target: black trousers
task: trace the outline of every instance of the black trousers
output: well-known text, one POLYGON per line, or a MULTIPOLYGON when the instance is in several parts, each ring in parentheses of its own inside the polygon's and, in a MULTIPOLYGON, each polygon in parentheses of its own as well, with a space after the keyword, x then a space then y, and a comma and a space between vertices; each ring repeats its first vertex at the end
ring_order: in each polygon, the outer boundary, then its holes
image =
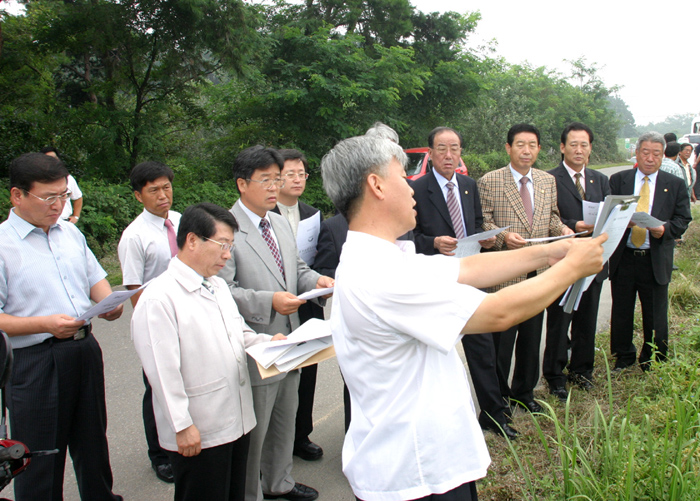
POLYGON ((479 421, 482 427, 492 425, 494 420, 502 426, 507 423, 509 410, 501 394, 498 375, 496 354, 492 333, 466 335, 462 337, 462 343, 480 409, 479 421))
POLYGON ((547 308, 547 324, 546 341, 543 362, 543 375, 551 387, 564 386, 567 379, 563 372, 568 362, 569 370, 569 375, 578 375, 592 381, 595 352, 595 341, 599 303, 603 283, 594 280, 581 298, 578 309, 566 314, 559 304, 562 298, 558 298, 554 303, 547 308), (569 346, 571 350, 571 359, 567 358, 569 346), (571 340, 569 343, 569 326, 571 330, 571 340))
POLYGON ((26 444, 30 450, 60 449, 58 454, 33 458, 30 466, 14 480, 16 500, 62 500, 66 451, 70 451, 81 499, 93 501, 114 501, 122 498, 112 493, 113 478, 110 466, 106 433, 107 424, 102 353, 98 343, 91 334, 79 341, 51 338, 38 345, 14 350, 14 362, 11 382, 8 386, 7 392, 13 438, 26 444))
POLYGON ((299 404, 296 415, 295 436, 295 443, 306 441, 313 430, 313 417, 312 417, 316 383, 317 377, 318 365, 315 364, 301 369, 299 388, 298 392, 299 396, 299 404))
POLYGON ((616 358, 616 367, 624 368, 635 364, 636 349, 632 341, 634 332, 634 311, 637 294, 641 302, 644 342, 639 357, 640 364, 647 364, 651 359, 653 351, 650 342, 655 345, 661 360, 666 358, 668 343, 668 284, 660 285, 653 279, 652 258, 648 250, 644 256, 635 255, 634 251, 626 248, 611 282, 612 309, 611 314, 611 352, 616 358))
POLYGON ((249 433, 232 442, 209 448, 202 449, 198 456, 184 457, 175 451, 166 451, 173 468, 175 487, 175 501, 245 501, 245 488, 246 468, 250 438, 249 433))
POLYGON ((161 448, 159 441, 153 405, 152 389, 144 372, 142 370, 145 389, 142 406, 142 412, 144 428, 148 449, 148 456, 153 466, 168 464, 170 460, 165 450, 161 448))
MULTIPOLYGON (((442 494, 434 494, 410 501, 478 501, 478 498, 476 486, 476 482, 472 481, 464 484, 454 489, 442 494)), ((363 501, 358 498, 356 496, 356 501, 363 501)))

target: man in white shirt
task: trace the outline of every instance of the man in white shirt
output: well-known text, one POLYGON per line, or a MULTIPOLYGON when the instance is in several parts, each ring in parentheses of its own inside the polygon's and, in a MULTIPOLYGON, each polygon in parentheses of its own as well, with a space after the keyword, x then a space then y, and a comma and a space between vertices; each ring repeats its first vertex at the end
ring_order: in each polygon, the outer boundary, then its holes
MULTIPOLYGON (((63 210, 61 214, 61 219, 76 224, 80 218, 83 205, 83 195, 74 177, 70 173, 67 177, 67 187, 70 192, 69 198, 65 202, 63 210)), ((41 149, 40 152, 60 160, 56 148, 48 146, 41 149)))
MULTIPOLYGON (((143 204, 144 210, 123 232, 118 248, 119 257, 123 276, 122 280, 127 289, 132 290, 137 288, 163 273, 167 268, 172 256, 177 254, 176 236, 181 214, 170 210, 173 198, 172 182, 174 177, 171 168, 154 160, 135 165, 130 175, 130 182, 136 199, 143 204)), ((151 387, 144 373, 145 390, 142 409, 144 426, 148 447, 148 455, 157 477, 165 482, 173 482, 173 473, 167 454, 160 446, 153 408, 151 387)), ((132 305, 136 308, 141 292, 137 292, 131 299, 132 305)))
POLYGON ((336 206, 349 222, 349 231, 336 274, 337 281, 331 321, 334 345, 352 400, 352 418, 343 449, 343 469, 357 498, 364 500, 411 500, 424 498, 461 501, 477 499, 475 481, 485 475, 490 461, 471 398, 466 373, 454 347, 462 335, 502 330, 541 311, 578 278, 595 273, 602 267, 602 243, 608 236, 575 243, 569 240, 512 251, 481 254, 462 259, 439 255, 431 256, 417 255, 411 241, 398 246, 395 239, 416 226, 413 191, 406 181, 404 152, 397 144, 363 136, 340 141, 322 160, 324 187, 336 206), (518 276, 545 265, 554 265, 542 275, 491 294, 477 290, 518 276))

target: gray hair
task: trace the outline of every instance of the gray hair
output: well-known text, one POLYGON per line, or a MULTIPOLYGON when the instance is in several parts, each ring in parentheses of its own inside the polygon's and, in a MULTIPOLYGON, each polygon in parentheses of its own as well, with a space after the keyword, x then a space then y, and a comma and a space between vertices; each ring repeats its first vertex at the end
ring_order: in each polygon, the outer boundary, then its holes
POLYGON ((643 142, 648 142, 657 143, 661 144, 665 152, 666 142, 663 135, 654 131, 641 134, 638 138, 636 146, 636 150, 639 151, 643 142))
POLYGON ((375 122, 370 129, 366 130, 365 136, 372 137, 377 137, 389 140, 395 143, 399 144, 399 137, 396 131, 392 128, 385 124, 381 122, 375 122))
POLYGON ((408 158, 399 145, 383 138, 363 136, 358 136, 342 140, 322 158, 321 167, 324 189, 338 210, 349 222, 364 194, 364 183, 368 176, 373 173, 383 177, 387 175, 387 167, 394 158, 405 167, 408 158))

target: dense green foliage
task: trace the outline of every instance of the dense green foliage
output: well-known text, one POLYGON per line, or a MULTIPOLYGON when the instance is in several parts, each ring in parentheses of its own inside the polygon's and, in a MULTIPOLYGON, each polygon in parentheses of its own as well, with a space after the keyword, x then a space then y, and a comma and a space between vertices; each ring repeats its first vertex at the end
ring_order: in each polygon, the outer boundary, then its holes
MULTIPOLYGON (((564 76, 544 68, 511 65, 486 53, 467 50, 464 45, 479 23, 480 13, 424 13, 415 10, 407 0, 307 0, 303 3, 254 5, 238 0, 27 0, 24 16, 0 15, 3 43, 0 52, 0 178, 6 177, 10 159, 50 144, 58 148, 72 173, 86 189, 84 230, 100 243, 114 239, 133 215, 131 197, 124 183, 132 166, 143 160, 163 160, 177 172, 176 206, 206 199, 229 205, 237 196, 229 180, 232 158, 245 147, 256 144, 302 149, 311 161, 312 173, 307 200, 329 212, 333 210, 322 191, 318 167, 321 158, 338 140, 362 133, 377 120, 396 128, 405 147, 425 146, 428 132, 437 125, 449 125, 464 133, 465 161, 475 176, 506 163, 503 146, 507 129, 515 122, 530 121, 542 130, 541 167, 548 168, 559 162, 559 133, 569 121, 582 120, 596 131, 593 162, 617 160, 616 135, 622 124, 610 101, 615 88, 608 88, 598 79, 596 66, 573 60, 571 76, 564 76)), ((0 209, 8 205, 0 198, 0 209)))

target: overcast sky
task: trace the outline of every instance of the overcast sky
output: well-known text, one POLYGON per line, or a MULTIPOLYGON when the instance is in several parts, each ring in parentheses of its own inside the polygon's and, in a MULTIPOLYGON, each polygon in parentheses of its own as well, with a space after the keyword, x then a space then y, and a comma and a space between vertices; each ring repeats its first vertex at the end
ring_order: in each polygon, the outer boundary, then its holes
POLYGON ((417 9, 424 12, 445 11, 469 12, 479 10, 482 18, 468 46, 475 47, 493 39, 497 40, 496 53, 510 63, 530 62, 534 66, 545 66, 569 75, 571 67, 563 61, 585 57, 588 63, 596 63, 600 69, 599 73, 607 87, 620 86, 619 96, 626 102, 638 125, 661 121, 668 116, 678 114, 700 114, 700 0, 679 2, 634 2, 627 0, 592 0, 573 2, 538 0, 529 2, 508 0, 410 0, 417 9))

